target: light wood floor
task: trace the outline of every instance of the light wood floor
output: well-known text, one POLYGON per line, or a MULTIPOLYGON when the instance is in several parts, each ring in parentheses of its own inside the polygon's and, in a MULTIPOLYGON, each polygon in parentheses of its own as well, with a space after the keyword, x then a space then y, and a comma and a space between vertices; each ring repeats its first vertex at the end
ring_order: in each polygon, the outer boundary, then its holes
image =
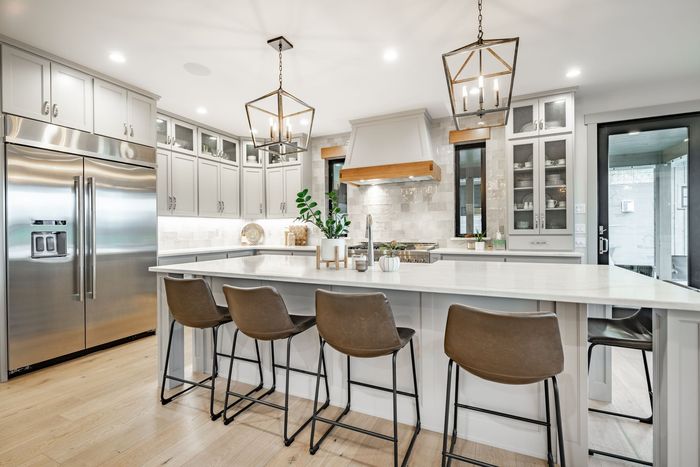
MULTIPOLYGON (((35 465, 174 465, 279 466, 284 465, 381 466, 390 465, 392 452, 391 443, 337 428, 314 457, 308 454, 309 429, 304 430, 290 447, 284 447, 281 438, 282 412, 258 405, 228 426, 209 420, 207 391, 195 391, 166 406, 160 406, 155 373, 156 337, 151 337, 13 379, 8 383, 0 385, 0 465, 24 466, 35 465)), ((500 465, 513 466, 544 465, 543 461, 464 441, 458 441, 458 452, 500 465)), ((409 463, 414 466, 440 465, 441 438, 440 434, 422 430, 409 463)), ((348 422, 388 433, 392 422, 351 412, 346 418, 348 422)), ((290 419, 291 427, 310 412, 310 402, 292 397, 290 419)), ((410 427, 400 425, 401 455, 411 434, 410 427)), ((615 465, 599 459, 591 459, 591 465, 615 465)), ((276 393, 270 400, 282 403, 282 394, 276 393)))

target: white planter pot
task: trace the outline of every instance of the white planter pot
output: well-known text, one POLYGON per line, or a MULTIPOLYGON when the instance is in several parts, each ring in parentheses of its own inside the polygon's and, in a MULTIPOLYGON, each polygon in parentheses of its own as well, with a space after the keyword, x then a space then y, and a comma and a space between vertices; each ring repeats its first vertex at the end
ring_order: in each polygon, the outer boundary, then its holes
POLYGON ((335 247, 338 246, 338 260, 345 260, 345 238, 331 239, 326 238, 322 238, 320 246, 321 252, 321 259, 325 261, 330 261, 335 260, 335 247))
POLYGON ((485 249, 486 242, 475 242, 475 250, 480 251, 484 251, 485 249))
POLYGON ((382 271, 387 272, 394 272, 399 270, 400 264, 400 257, 381 256, 379 260, 379 264, 382 271))

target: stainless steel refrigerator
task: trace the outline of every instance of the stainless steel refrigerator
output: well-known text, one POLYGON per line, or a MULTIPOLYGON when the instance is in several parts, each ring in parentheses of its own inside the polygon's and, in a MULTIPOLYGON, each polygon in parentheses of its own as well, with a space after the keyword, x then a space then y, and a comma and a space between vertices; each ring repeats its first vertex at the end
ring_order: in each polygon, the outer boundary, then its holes
POLYGON ((67 355, 153 330, 156 323, 156 280, 146 269, 156 263, 157 232, 155 154, 153 150, 86 133, 10 116, 6 123, 5 163, 7 270, 7 316, 9 369, 10 373, 67 355))

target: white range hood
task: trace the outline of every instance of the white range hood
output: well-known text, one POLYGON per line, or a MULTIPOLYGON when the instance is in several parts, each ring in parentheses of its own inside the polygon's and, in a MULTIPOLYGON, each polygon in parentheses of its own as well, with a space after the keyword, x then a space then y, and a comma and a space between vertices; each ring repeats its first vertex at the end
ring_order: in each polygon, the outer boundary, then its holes
POLYGON ((430 135, 430 117, 426 109, 418 109, 399 113, 355 120, 351 121, 352 129, 346 161, 340 176, 341 182, 359 185, 366 185, 426 180, 440 180, 440 167, 434 162, 432 141, 430 135))

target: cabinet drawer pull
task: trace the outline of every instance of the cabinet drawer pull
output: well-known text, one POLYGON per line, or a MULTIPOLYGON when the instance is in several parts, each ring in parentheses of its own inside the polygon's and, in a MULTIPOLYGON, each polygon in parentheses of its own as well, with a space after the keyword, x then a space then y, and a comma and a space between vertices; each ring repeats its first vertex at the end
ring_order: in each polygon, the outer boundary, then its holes
POLYGON ((49 101, 44 101, 42 107, 42 113, 45 115, 49 115, 50 109, 49 111, 50 107, 49 101))
POLYGON ((131 125, 129 125, 130 131, 130 136, 133 137, 134 135, 133 126, 131 125))
POLYGON ((124 132, 124 136, 127 136, 128 134, 128 130, 127 123, 123 123, 124 132))
POLYGON ((59 111, 58 106, 57 104, 53 104, 52 108, 53 106, 52 114, 54 118, 58 117, 59 111))
POLYGON ((262 203, 260 203, 259 206, 259 212, 261 215, 263 211, 262 208, 262 203))

